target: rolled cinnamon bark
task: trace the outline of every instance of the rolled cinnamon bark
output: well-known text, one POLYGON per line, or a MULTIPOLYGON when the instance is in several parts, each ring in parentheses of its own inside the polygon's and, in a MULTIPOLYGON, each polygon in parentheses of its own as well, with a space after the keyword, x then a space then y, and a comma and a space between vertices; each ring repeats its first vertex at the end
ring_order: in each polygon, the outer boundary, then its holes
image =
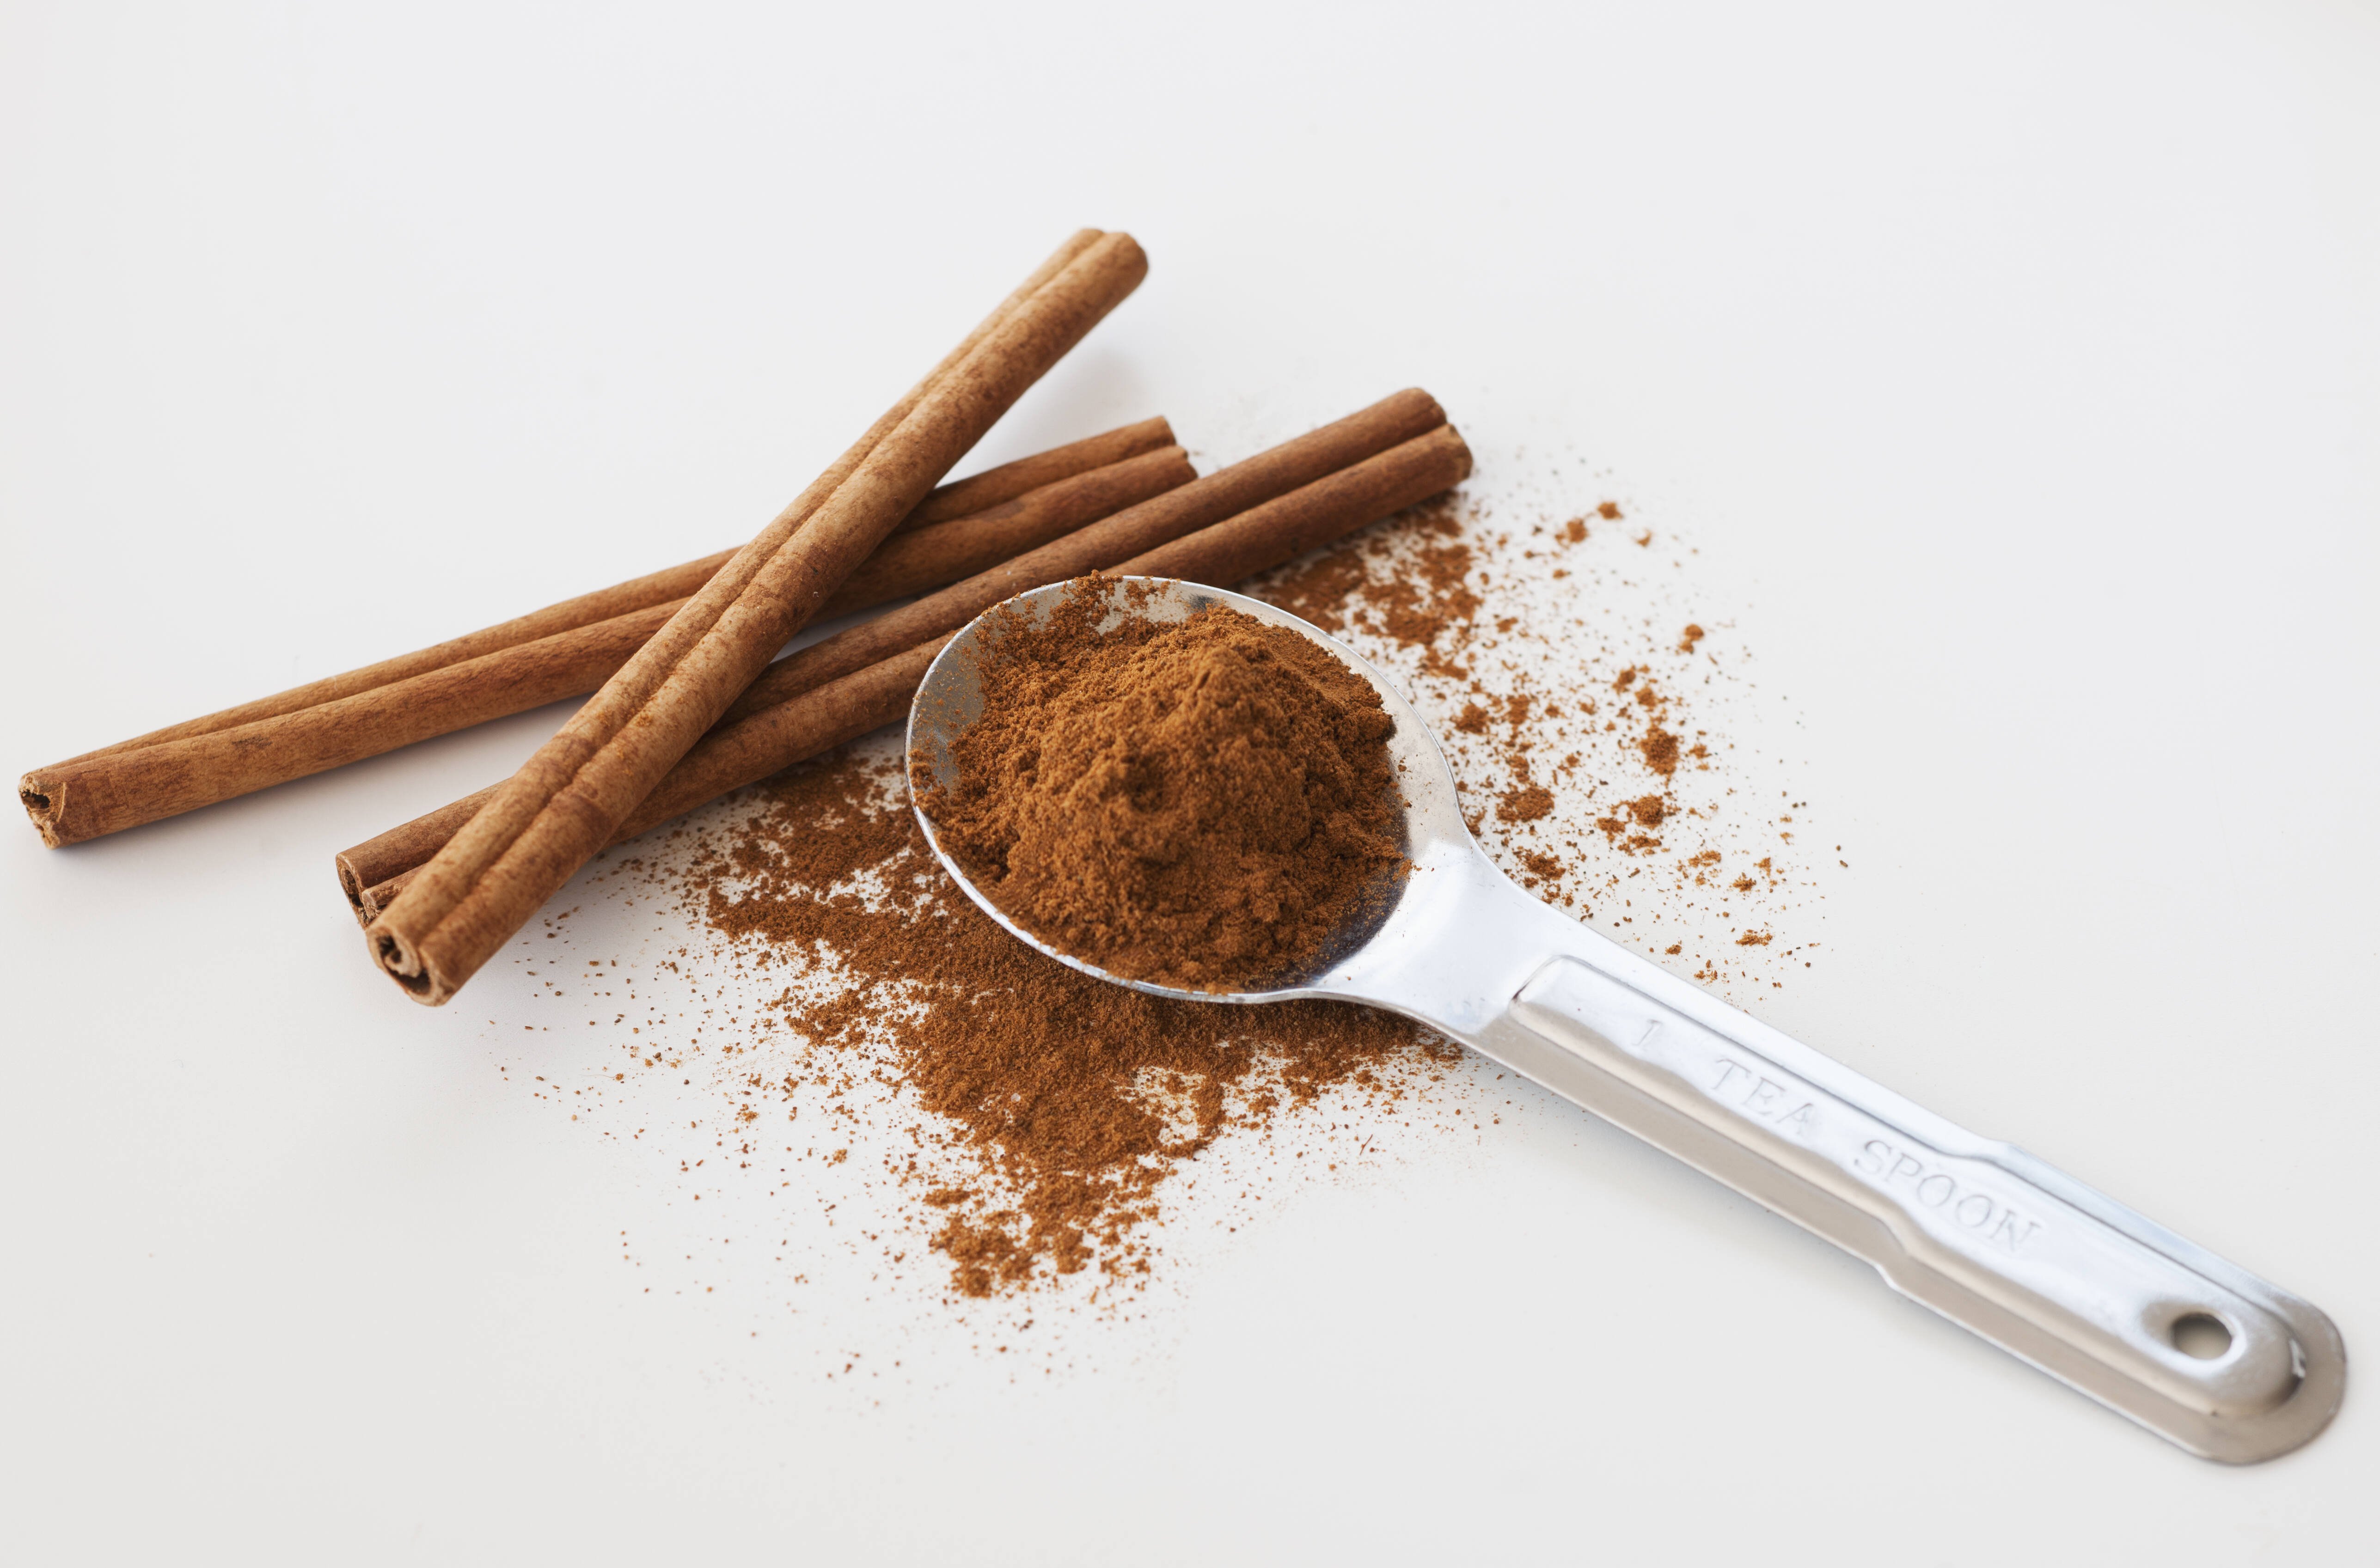
POLYGON ((896 534, 974 515, 1057 481, 1176 444, 1170 424, 1160 416, 1021 458, 939 487, 895 528, 896 534))
POLYGON ((1445 412, 1427 392, 1408 388, 1356 413, 1178 488, 778 661, 724 715, 729 722, 811 687, 836 679, 934 636, 957 629, 990 606, 1026 590, 1106 567, 1262 504, 1446 424, 1445 412))
MULTIPOLYGON (((716 725, 613 834, 613 845, 624 843, 734 790, 894 721, 902 714, 933 657, 954 633, 947 633, 752 715, 739 723, 716 725)), ((487 803, 501 786, 489 786, 334 857, 341 887, 359 922, 367 925, 409 884, 419 869, 487 803)))
MULTIPOLYGON (((1110 555, 1071 570, 1056 570, 1052 557, 1042 557, 1053 575, 1011 588, 1012 593, 1095 570, 1229 584, 1257 574, 1458 484, 1471 471, 1471 455, 1456 430, 1444 424, 1281 496, 1135 556, 1110 555)), ((899 718, 932 657, 958 628, 953 625, 872 663, 808 687, 791 686, 774 702, 725 716, 615 831, 612 843, 621 843, 734 790, 899 718)), ((336 856, 339 882, 360 920, 368 921, 405 888, 414 871, 493 796, 492 788, 452 803, 336 856)), ((773 676, 793 661, 772 666, 773 676)))
POLYGON ((443 1004, 596 851, 863 560, 1018 397, 1135 286, 1147 272, 1146 256, 1126 234, 1076 236, 1037 284, 1030 282, 697 593, 429 862, 365 931, 372 959, 418 1002, 443 1004))
POLYGON ((820 620, 848 614, 961 580, 1097 520, 1194 481, 1197 477, 1183 447, 1169 445, 1052 482, 971 515, 897 533, 878 546, 818 613, 820 620))
POLYGON ((1471 473, 1473 459, 1466 444, 1450 423, 1221 522, 1129 558, 1109 569, 1115 576, 1164 577, 1220 586, 1235 583, 1453 487, 1471 473))
POLYGON ((412 876, 494 796, 501 785, 492 784, 337 854, 334 864, 344 893, 359 923, 368 926, 410 881, 412 876))
MULTIPOLYGON (((685 600, 737 553, 733 548, 558 602, 456 638, 103 747, 36 771, 42 774, 96 758, 236 727, 295 711, 633 612, 685 600)), ((1175 444, 1169 421, 1160 416, 1019 459, 936 489, 895 530, 921 529, 989 511, 1035 490, 1175 444)), ((933 584, 923 582, 882 596, 890 599, 933 584)), ((970 566, 932 582, 952 580, 981 567, 970 566)))
MULTIPOLYGON (((204 728, 216 715, 180 727, 196 732, 146 744, 119 746, 28 773, 20 782, 20 797, 47 845, 57 847, 178 814, 598 688, 735 553, 728 552, 606 590, 375 667, 381 673, 421 663, 421 670, 234 725, 204 728), (530 639, 504 642, 504 636, 543 622, 574 619, 586 606, 624 602, 636 607, 530 639), (502 645, 437 663, 430 657, 491 642, 502 645), (636 603, 662 587, 679 590, 666 601, 636 603)), ((978 515, 925 528, 885 541, 822 609, 824 616, 846 614, 937 587, 1196 478, 1181 448, 1170 446, 1045 485, 978 515)), ((368 672, 353 672, 300 690, 334 690, 368 672)))

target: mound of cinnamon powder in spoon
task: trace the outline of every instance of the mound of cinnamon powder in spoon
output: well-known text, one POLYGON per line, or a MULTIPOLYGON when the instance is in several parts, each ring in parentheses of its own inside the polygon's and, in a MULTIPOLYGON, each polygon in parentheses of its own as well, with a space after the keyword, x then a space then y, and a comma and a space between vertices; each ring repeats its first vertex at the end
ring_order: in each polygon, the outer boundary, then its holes
POLYGON ((981 891, 1024 930, 1115 975, 1195 990, 1258 989, 1299 970, 1405 864, 1387 740, 1395 726, 1371 686, 1304 636, 1218 604, 1174 624, 1131 612, 1113 614, 1112 579, 1081 578, 1041 624, 1014 610, 980 655, 985 710, 954 743, 955 784, 939 788, 919 771, 923 804, 944 846, 981 891))

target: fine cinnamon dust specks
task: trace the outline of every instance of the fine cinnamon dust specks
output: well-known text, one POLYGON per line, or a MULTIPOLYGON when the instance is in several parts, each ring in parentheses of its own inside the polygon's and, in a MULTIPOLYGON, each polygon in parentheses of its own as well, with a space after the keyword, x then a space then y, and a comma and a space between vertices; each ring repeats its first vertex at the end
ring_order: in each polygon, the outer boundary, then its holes
MULTIPOLYGON (((1815 930, 1778 939, 1772 925, 1785 916, 1814 928, 1815 869, 1834 862, 1820 854, 1788 868, 1793 814, 1807 805, 1773 784, 1779 766, 1730 737, 1758 724, 1761 693, 1731 623, 1694 595, 1690 551, 1652 553, 1653 531, 1594 530, 1560 493, 1516 478, 1492 497, 1476 480, 1463 497, 1422 509, 1274 574, 1254 591, 1328 627, 1400 679, 1436 729, 1466 799, 1465 815, 1493 858, 1535 892, 1631 945, 1665 959, 1742 1005, 1790 984, 1791 974, 1814 961, 1815 930), (1412 566, 1458 553, 1468 572, 1464 595, 1437 597, 1415 585, 1440 580, 1412 566), (1737 942, 1753 929, 1769 930, 1777 946, 1737 942), (1749 894, 1730 884, 1748 870, 1758 876, 1749 894)), ((1600 502, 1594 516, 1620 521, 1619 503, 1600 502)))
MULTIPOLYGON (((1679 737, 1661 727, 1658 719, 1647 723, 1636 744, 1648 771, 1665 779, 1674 776, 1679 765, 1681 753, 1679 737)), ((1649 695, 1653 688, 1647 687, 1641 695, 1649 695)))
POLYGON ((1554 799, 1550 792, 1543 786, 1536 784, 1524 784, 1504 791, 1499 797, 1499 820, 1515 823, 1536 821, 1549 816, 1554 808, 1554 799))
MULTIPOLYGON (((490 1024, 508 1076, 588 1135, 615 1141, 663 1182, 620 1251, 629 1292, 735 1304, 759 1334, 807 1323, 820 1376, 863 1388, 930 1343, 1043 1377, 1088 1353, 1064 1324, 1141 1323, 1294 1193, 1374 1181, 1415 1163, 1492 1156, 1510 1119, 1582 1116, 1395 1018, 1332 1003, 1261 1009, 1165 1002, 1084 978, 1015 942, 972 906, 930 859, 909 813, 893 735, 881 735, 627 846, 565 896, 579 902, 506 954, 521 980, 490 1024)), ((1453 500, 1412 511, 1245 588, 1343 638, 1401 686, 1434 727, 1488 854, 1536 896, 1754 1011, 1817 957, 1817 869, 1837 865, 1784 761, 1757 748, 1777 698, 1762 689, 1729 602, 1712 602, 1675 528, 1640 548, 1614 503, 1525 471, 1480 480, 1453 500)))

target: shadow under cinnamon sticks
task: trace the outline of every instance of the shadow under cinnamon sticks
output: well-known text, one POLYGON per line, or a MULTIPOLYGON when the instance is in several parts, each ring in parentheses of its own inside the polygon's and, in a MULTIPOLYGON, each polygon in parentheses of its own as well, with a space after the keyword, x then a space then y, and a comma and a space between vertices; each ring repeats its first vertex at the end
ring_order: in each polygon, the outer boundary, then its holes
MULTIPOLYGON (((1471 472, 1471 454, 1433 398, 1410 389, 1348 418, 1126 510, 775 662, 621 824, 609 842, 616 846, 738 788, 901 719, 931 661, 953 634, 982 611, 1019 591, 1096 571, 1233 584, 1451 488, 1471 472)), ((369 924, 404 891, 416 871, 494 795, 492 785, 346 850, 334 858, 341 887, 359 922, 369 924)))

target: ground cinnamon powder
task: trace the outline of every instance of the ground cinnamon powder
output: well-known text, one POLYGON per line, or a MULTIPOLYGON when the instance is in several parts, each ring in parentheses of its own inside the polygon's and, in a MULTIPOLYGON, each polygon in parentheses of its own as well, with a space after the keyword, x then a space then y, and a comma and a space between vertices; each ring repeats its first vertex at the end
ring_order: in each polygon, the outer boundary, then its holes
MULTIPOLYGON (((1126 1299, 1149 1279, 1171 1183, 1205 1183, 1211 1144, 1245 1151, 1305 1106, 1326 1108, 1330 1126, 1304 1120, 1281 1166, 1348 1158, 1338 1126, 1417 1126, 1464 1099, 1444 1082, 1462 1052, 1399 1018, 1348 1005, 1172 1003, 1092 979, 1033 952, 982 916, 941 870, 917 831, 899 764, 880 738, 780 777, 687 829, 628 883, 683 889, 747 976, 723 993, 698 990, 683 1016, 645 1014, 631 1064, 676 1088, 701 1053, 727 1095, 724 1122, 702 1121, 692 1163, 715 1139, 730 1172, 796 1196, 811 1185, 776 1156, 832 1165, 808 1253, 853 1231, 854 1201, 882 1182, 906 1196, 900 1209, 863 1209, 864 1268, 896 1278, 926 1235, 954 1295, 1003 1296, 1067 1276, 1096 1304, 1126 1299)), ((1713 983, 1766 991, 1803 968, 1814 943, 1775 923, 1814 919, 1803 873, 1782 861, 1801 803, 1720 727, 1743 704, 1733 631, 1650 574, 1683 569, 1641 552, 1618 529, 1570 529, 1577 500, 1559 493, 1500 524, 1486 504, 1460 499, 1416 509, 1257 582, 1255 593, 1349 638, 1412 691, 1451 756, 1475 828, 1537 894, 1713 983)), ((614 1092, 609 1073, 567 1100, 574 1115, 614 1092)), ((617 1135, 644 1136, 641 1108, 617 1135)))
MULTIPOLYGON (((1343 1003, 1297 1002, 1254 1007, 1168 1001, 1087 977, 1035 952, 980 914, 935 862, 904 798, 897 768, 838 753, 759 786, 764 805, 704 856, 690 878, 711 929, 772 952, 790 967, 829 966, 840 984, 821 1000, 790 987, 773 1003, 784 1027, 810 1044, 802 1061, 831 1076, 868 1056, 867 1043, 889 1044, 901 1081, 944 1129, 941 1149, 965 1156, 973 1178, 952 1180, 922 1142, 901 1171, 944 1216, 931 1244, 950 1258, 953 1288, 974 1297, 1093 1267, 1124 1279, 1148 1270, 1149 1249, 1137 1229, 1155 1218, 1157 1187, 1234 1119, 1261 1124, 1283 1100, 1309 1100, 1328 1087, 1392 1098, 1415 1068, 1432 1072, 1459 1057, 1459 1050, 1394 1016, 1343 1003)), ((759 1073, 745 1087, 794 1098, 798 1076, 759 1073)))
MULTIPOLYGON (((1689 713, 1709 700, 1722 662, 1704 649, 1712 630, 1697 621, 1615 620, 1610 597, 1643 602, 1658 592, 1636 566, 1595 554, 1588 516, 1535 507, 1511 529, 1493 526, 1492 504, 1457 500, 1415 510, 1397 523, 1276 573, 1255 591, 1337 634, 1353 636, 1363 651, 1405 675, 1454 764, 1471 831, 1511 853, 1521 885, 1667 957, 1682 956, 1686 945, 1635 931, 1640 917, 1664 923, 1716 918, 1731 930, 1698 934, 1697 944, 1722 940, 1737 956, 1724 960, 1706 947, 1694 977, 1707 983, 1745 975, 1742 899, 1711 902, 1719 840, 1739 855, 1764 829, 1734 806, 1735 788, 1712 774, 1718 754, 1689 713), (1558 647, 1554 690, 1535 690, 1532 668, 1558 647), (1572 587, 1581 567, 1594 582, 1572 587)), ((1607 499, 1590 516, 1619 522, 1622 508, 1607 499)), ((1772 907, 1777 878, 1763 881, 1760 903, 1772 907)), ((1645 529, 1623 542, 1649 550, 1654 535, 1645 529)))
POLYGON ((951 747, 957 778, 941 788, 919 767, 920 801, 947 850, 978 889, 1028 932, 1112 974, 1192 990, 1258 990, 1283 983, 1305 968, 1364 900, 1381 896, 1405 862, 1387 741, 1395 726, 1372 686, 1307 638, 1218 603, 1172 624, 1124 608, 1132 586, 1096 577, 1076 580, 1043 619, 1003 609, 978 653, 985 709, 951 747))

